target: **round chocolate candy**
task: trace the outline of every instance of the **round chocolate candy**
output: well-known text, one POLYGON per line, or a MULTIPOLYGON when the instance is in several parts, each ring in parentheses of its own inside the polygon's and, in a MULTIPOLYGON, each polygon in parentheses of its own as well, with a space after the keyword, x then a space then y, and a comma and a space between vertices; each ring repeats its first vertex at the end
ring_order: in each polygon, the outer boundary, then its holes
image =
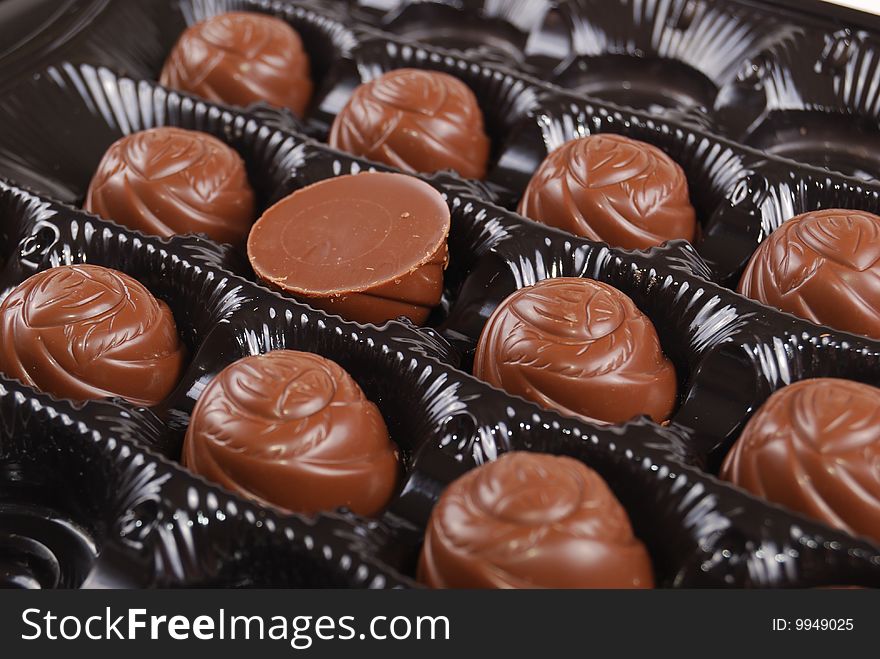
POLYGON ((489 319, 480 337, 475 358, 474 373, 477 377, 514 395, 521 396, 548 408, 591 421, 622 423, 640 415, 647 415, 657 422, 666 421, 673 412, 677 393, 676 375, 673 365, 663 352, 654 326, 626 295, 606 284, 582 278, 557 278, 545 280, 516 292, 503 301, 489 319))
POLYGON ((481 179, 485 176, 489 156, 490 142, 484 131, 483 116, 473 92, 458 78, 436 71, 398 68, 358 87, 333 124, 329 140, 331 146, 409 172, 430 173, 451 168, 465 178, 481 179))
POLYGON ((646 249, 673 239, 693 240, 696 232, 696 215, 690 201, 687 180, 681 167, 657 147, 619 135, 599 134, 568 141, 548 155, 532 178, 520 203, 519 213, 529 218, 591 240, 605 242, 612 246, 627 249, 646 249))
POLYGON ((832 209, 807 213, 790 219, 773 232, 759 247, 753 256, 739 284, 739 290, 743 295, 810 321, 880 340, 880 217, 864 211, 832 209))
POLYGON ((113 144, 102 159, 89 187, 85 205, 88 211, 145 233, 165 237, 181 234, 201 232, 220 242, 237 243, 243 242, 255 217, 254 193, 248 181, 244 164, 239 154, 219 140, 208 134, 171 127, 160 127, 125 136, 113 144))
POLYGON ((310 76, 310 61, 299 34, 283 20, 263 14, 244 12, 234 12, 219 15, 189 27, 182 35, 169 56, 161 73, 160 83, 167 87, 195 94, 211 101, 241 106, 262 102, 289 109, 298 116, 303 116, 312 96, 313 86, 310 76))
POLYGON ((207 386, 199 398, 186 435, 183 458, 186 467, 240 495, 293 512, 312 513, 346 507, 361 515, 375 515, 387 505, 396 487, 398 468, 397 452, 378 407, 367 399, 357 384, 339 365, 315 354, 282 350, 244 358, 227 367, 207 386))
POLYGON ((185 361, 185 350, 180 341, 172 314, 165 303, 156 299, 143 285, 123 273, 94 265, 73 265, 53 268, 34 275, 15 288, 0 306, 0 372, 54 396, 81 401, 119 396, 139 405, 152 406, 166 398, 178 383, 185 361))
POLYGON ((880 402, 880 389, 848 380, 823 378, 801 381, 778 390, 764 403, 749 421, 723 463, 721 477, 759 496, 851 533, 880 542, 880 402))
POLYGON ((598 474, 572 458, 520 452, 507 454, 462 476, 446 489, 433 510, 424 541, 418 572, 419 580, 432 588, 652 588, 654 583, 652 565, 644 545, 634 536, 627 513, 598 474))
POLYGON ((439 304, 443 289, 443 274, 448 258, 447 239, 450 228, 450 212, 442 196, 429 185, 411 176, 401 174, 368 172, 329 179, 297 191, 265 212, 252 229, 248 242, 248 255, 255 274, 272 287, 294 295, 312 306, 354 321, 379 324, 404 315, 418 325, 426 320, 432 308, 439 304))

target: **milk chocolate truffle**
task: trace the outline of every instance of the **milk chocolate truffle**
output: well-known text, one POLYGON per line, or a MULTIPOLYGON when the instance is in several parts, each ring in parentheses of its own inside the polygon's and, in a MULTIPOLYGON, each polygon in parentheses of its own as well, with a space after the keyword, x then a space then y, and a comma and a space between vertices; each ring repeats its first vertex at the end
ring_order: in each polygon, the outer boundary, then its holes
POLYGON ((233 149, 208 134, 171 127, 160 127, 125 136, 112 145, 103 158, 89 186, 85 206, 88 211, 145 233, 165 237, 181 234, 201 232, 220 242, 243 243, 256 214, 254 196, 242 159, 233 149))
POLYGON ((379 410, 339 365, 318 355, 286 350, 241 359, 222 371, 203 391, 193 413, 184 444, 184 464, 195 472, 240 495, 294 512, 313 513, 345 506, 359 514, 374 515, 386 506, 395 490, 398 470, 397 454, 379 410))
POLYGON ((643 544, 635 537, 626 512, 599 474, 572 458, 520 452, 504 454, 498 460, 475 469, 452 483, 444 492, 433 511, 426 534, 418 571, 419 580, 432 588, 651 588, 654 583, 651 561, 643 544))
POLYGON ((54 396, 81 401, 119 396, 137 405, 152 406, 166 398, 178 383, 185 361, 185 350, 180 341, 172 314, 165 303, 156 299, 143 285, 123 273, 94 265, 59 266, 34 275, 13 290, 0 306, 0 372, 54 396))
POLYGON ((696 215, 690 201, 687 180, 681 167, 657 147, 619 135, 598 134, 566 142, 545 159, 531 180, 519 206, 519 213, 534 220, 591 240, 605 242, 612 246, 627 249, 646 249, 673 239, 693 240, 696 232, 696 215))
POLYGON ((827 378, 801 381, 776 391, 749 421, 722 466, 721 477, 759 496, 856 535, 861 535, 880 543, 880 389, 851 381, 827 378))
POLYGON ((663 352, 654 326, 626 295, 606 284, 582 278, 555 278, 519 290, 502 302, 489 319, 480 337, 475 358, 474 373, 477 377, 514 395, 518 395, 551 409, 590 421, 621 423, 640 415, 647 415, 657 422, 667 420, 673 411, 677 395, 676 375, 673 365, 663 352))
POLYGON ((739 291, 748 297, 811 321, 875 339, 880 339, 880 217, 867 212, 833 209, 807 213, 790 219, 772 233, 759 247, 753 256, 740 282, 739 291))
POLYGON ((441 72, 411 69, 397 69, 358 87, 333 124, 329 140, 331 146, 409 172, 430 173, 450 168, 466 178, 481 179, 485 176, 489 156, 490 142, 484 131, 483 117, 473 92, 459 79, 441 72))
POLYGON ((310 61, 299 34, 283 20, 258 13, 234 12, 220 15, 191 26, 182 35, 169 56, 161 73, 160 82, 163 86, 195 94, 211 101, 242 106, 263 102, 290 110, 299 117, 304 114, 312 95, 313 85, 310 76, 310 61))
POLYGON ((379 324, 404 315, 418 325, 426 320, 432 308, 439 304, 443 289, 443 275, 448 259, 447 238, 450 228, 450 213, 442 196, 429 185, 413 177, 401 174, 372 172, 337 177, 300 189, 268 210, 253 227, 248 242, 248 255, 255 273, 270 286, 293 295, 314 307, 358 322, 379 324))

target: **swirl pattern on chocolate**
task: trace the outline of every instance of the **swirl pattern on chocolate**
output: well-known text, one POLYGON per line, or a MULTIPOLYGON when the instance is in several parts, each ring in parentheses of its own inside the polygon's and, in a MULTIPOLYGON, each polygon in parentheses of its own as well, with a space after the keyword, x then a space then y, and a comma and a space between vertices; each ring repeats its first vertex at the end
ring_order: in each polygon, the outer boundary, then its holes
POLYGON ((743 295, 810 321, 880 340, 880 217, 864 211, 830 209, 807 213, 790 219, 772 233, 759 247, 753 256, 739 284, 739 290, 743 295))
POLYGON ((434 509, 427 530, 418 571, 419 580, 434 588, 653 588, 653 569, 645 547, 635 536, 625 510, 598 474, 575 459, 514 451, 466 474, 447 487, 434 509))
POLYGON ((569 141, 548 155, 531 180, 519 205, 520 214, 537 221, 591 240, 605 242, 612 246, 627 249, 646 249, 673 239, 693 240, 696 232, 696 215, 690 201, 687 180, 681 167, 657 147, 619 135, 599 134, 569 141))
POLYGON ((121 138, 110 147, 103 158, 89 186, 85 206, 88 211, 145 233, 165 237, 181 234, 201 232, 220 242, 241 243, 246 237, 256 215, 254 195, 241 157, 232 149, 214 137, 203 133, 170 127, 161 127, 140 132, 121 138))
POLYGON ((412 69, 397 69, 358 87, 347 104, 334 120, 329 140, 331 147, 387 164, 409 173, 429 173, 451 168, 466 178, 481 179, 485 176, 489 156, 490 142, 484 131, 483 116, 473 92, 459 79, 441 72, 412 69))
POLYGON ((721 477, 759 496, 854 534, 880 542, 880 389, 848 380, 823 378, 802 381, 777 390, 749 421, 722 466, 721 477))
POLYGON ((119 396, 139 405, 152 406, 166 398, 178 383, 185 361, 185 350, 180 341, 172 314, 165 303, 158 300, 141 284, 123 273, 93 265, 58 266, 34 275, 14 289, 0 306, 0 372, 57 397, 81 401, 119 396))
POLYGON ((655 328, 626 295, 603 283, 581 278, 558 278, 545 280, 511 294, 495 311, 481 334, 475 358, 474 374, 479 378, 512 394, 524 397, 548 408, 591 421, 621 423, 640 415, 647 415, 659 423, 668 419, 674 408, 677 390, 675 369, 662 350, 655 328))
POLYGON ((310 75, 310 61, 299 34, 283 20, 263 14, 244 12, 233 12, 219 15, 189 27, 182 35, 169 56, 161 73, 160 82, 163 86, 195 94, 211 101, 241 106, 262 102, 289 109, 300 117, 305 113, 313 92, 313 85, 310 75))
POLYGON ((377 406, 368 400, 355 382, 338 364, 314 354, 285 350, 243 358, 222 371, 201 394, 193 413, 184 446, 184 463, 193 471, 240 495, 293 512, 312 513, 346 507, 361 515, 375 515, 387 505, 395 489, 398 471, 397 449, 390 440, 387 428, 377 406))

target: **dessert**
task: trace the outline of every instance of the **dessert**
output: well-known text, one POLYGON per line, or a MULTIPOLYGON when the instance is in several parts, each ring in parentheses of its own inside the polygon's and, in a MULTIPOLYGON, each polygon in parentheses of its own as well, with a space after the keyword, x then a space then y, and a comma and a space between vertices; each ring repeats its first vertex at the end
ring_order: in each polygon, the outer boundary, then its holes
POLYGON ((880 217, 864 211, 830 209, 803 214, 786 221, 761 244, 750 261, 741 279, 738 290, 744 295, 809 321, 880 340, 880 217))
POLYGON ((667 421, 674 409, 677 392, 675 369, 662 350, 655 328, 627 296, 610 286, 593 280, 578 278, 553 278, 517 291, 502 302, 489 319, 481 335, 476 352, 474 368, 475 376, 514 395, 521 396, 547 408, 590 421, 622 423, 640 415, 647 415, 657 422, 667 421))
POLYGON ((334 120, 329 139, 330 146, 347 152, 395 167, 409 173, 430 173, 451 168, 465 178, 482 179, 485 175, 489 157, 490 143, 485 133, 482 113, 473 92, 459 79, 441 72, 415 69, 398 69, 387 73, 358 87, 347 104, 334 120))
POLYGON ((424 323, 432 309, 439 304, 443 289, 443 275, 448 259, 447 238, 450 228, 450 212, 442 196, 429 185, 413 177, 404 174, 368 172, 328 179, 297 191, 268 210, 253 227, 247 245, 249 259, 256 274, 271 287, 290 294, 312 306, 357 322, 378 324, 403 316, 418 324, 424 323))
POLYGON ((56 397, 82 401, 120 396, 137 405, 153 406, 165 399, 179 382, 187 354, 178 335, 174 319, 167 305, 153 296, 143 285, 123 273, 94 265, 83 264, 56 267, 33 275, 13 290, 0 306, 0 372, 56 397))
POLYGON ((361 515, 375 515, 388 503, 396 487, 398 468, 396 446, 390 441, 387 427, 376 405, 368 400, 353 379, 336 363, 312 353, 283 350, 242 358, 223 370, 202 392, 193 413, 184 444, 183 463, 196 473, 240 495, 293 512, 312 513, 346 507, 361 515))
POLYGON ((773 393, 749 421, 723 463, 720 476, 757 495, 840 529, 880 542, 880 392, 878 388, 848 380, 821 378, 801 381, 787 386, 773 393))
POLYGON ((567 142, 549 154, 532 178, 519 205, 519 213, 534 220, 591 240, 605 242, 612 246, 627 249, 647 249, 673 239, 693 240, 696 233, 696 215, 690 201, 687 180, 681 167, 655 146, 619 135, 597 134, 567 142))
POLYGON ((208 134, 171 127, 160 127, 125 136, 111 146, 101 161, 89 187, 85 204, 86 210, 131 228, 162 237, 191 233, 203 233, 220 242, 241 243, 246 237, 256 215, 254 194, 247 177, 244 163, 238 153, 216 138, 208 134))
POLYGON ((211 101, 241 106, 262 102, 289 109, 300 118, 305 113, 313 92, 313 85, 310 75, 310 61, 299 35, 292 27, 279 18, 253 12, 230 12, 213 17, 189 27, 180 38, 167 59, 160 77, 160 83, 167 87, 195 94, 211 101))
POLYGON ((571 458, 514 451, 467 473, 447 487, 431 514, 418 569, 418 579, 432 588, 651 588, 654 584, 652 565, 645 547, 634 535, 627 513, 598 473, 571 458))

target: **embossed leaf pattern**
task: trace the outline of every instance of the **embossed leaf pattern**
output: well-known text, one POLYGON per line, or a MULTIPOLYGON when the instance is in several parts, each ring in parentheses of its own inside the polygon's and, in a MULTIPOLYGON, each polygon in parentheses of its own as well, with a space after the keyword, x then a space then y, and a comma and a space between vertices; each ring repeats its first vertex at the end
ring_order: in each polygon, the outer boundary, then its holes
POLYGON ((57 396, 81 400, 121 396, 141 405, 155 405, 168 395, 177 382, 183 365, 184 352, 170 310, 138 282, 121 273, 97 266, 84 264, 58 267, 34 275, 14 290, 0 308, 0 367, 6 373, 57 396), (28 355, 27 363, 21 362, 18 355, 28 355))
POLYGON ((123 137, 113 144, 98 167, 88 190, 85 207, 90 211, 135 229, 161 236, 202 232, 221 242, 237 243, 243 240, 255 218, 255 201, 243 160, 233 149, 209 134, 172 127, 162 127, 146 130, 123 137))
POLYGON ((807 213, 788 220, 765 240, 754 254, 740 282, 739 291, 759 301, 808 320, 837 329, 880 339, 880 217, 870 213, 843 209, 829 209, 807 213))
POLYGON ((244 357, 230 365, 211 381, 202 393, 193 412, 184 444, 184 458, 188 468, 244 496, 292 511, 310 513, 345 506, 362 515, 374 515, 386 506, 394 490, 399 468, 395 450, 378 408, 366 399, 355 381, 338 365, 315 354, 286 350, 244 357))
POLYGON ((850 380, 820 378, 798 382, 777 390, 749 421, 740 438, 729 453, 721 470, 721 476, 758 495, 852 533, 878 538, 876 530, 880 521, 880 472, 877 467, 880 456, 880 389, 850 380))
POLYGON ((410 69, 397 69, 359 86, 333 123, 329 140, 331 146, 385 163, 407 172, 433 172, 451 168, 466 178, 484 178, 489 155, 489 140, 484 131, 483 117, 473 92, 459 79, 441 72, 410 69))
POLYGON ((434 510, 426 537, 423 568, 435 585, 456 586, 460 571, 470 580, 477 578, 484 587, 560 587, 559 575, 567 575, 567 587, 578 587, 605 579, 624 583, 649 585, 653 582, 644 548, 634 536, 625 511, 599 476, 581 463, 569 458, 513 452, 464 475, 446 490, 434 510), (583 571, 596 569, 586 557, 597 551, 621 557, 618 565, 607 563, 600 569, 610 571, 600 576, 583 571), (544 565, 548 557, 572 561, 572 565, 544 565))
POLYGON ((287 383, 277 402, 276 412, 281 419, 294 419, 311 415, 324 408, 332 399, 335 393, 335 386, 331 375, 324 371, 318 369, 304 372, 287 383))
POLYGON ((880 391, 864 386, 849 387, 837 385, 833 386, 806 387, 793 390, 787 400, 794 429, 799 441, 805 446, 829 456, 859 453, 865 449, 880 456, 880 391))
POLYGON ((191 190, 204 207, 208 207, 215 202, 222 196, 236 193, 241 187, 232 180, 238 171, 238 162, 233 158, 233 154, 227 150, 208 147, 194 166, 186 169, 181 173, 184 181, 186 190, 191 190))
POLYGON ((438 115, 449 105, 464 105, 456 101, 462 94, 460 87, 462 83, 456 79, 414 69, 397 70, 396 75, 386 75, 379 81, 366 88, 369 96, 380 104, 396 108, 406 113, 417 113, 433 117, 438 115))
POLYGON ((696 224, 696 214, 690 202, 687 181, 683 170, 668 156, 655 146, 615 134, 596 134, 566 142, 547 157, 531 180, 520 203, 519 211, 528 217, 593 240, 605 241, 612 245, 631 249, 652 247, 673 238, 693 240, 696 224))
POLYGON ((858 271, 863 271, 876 265, 880 259, 880 225, 865 214, 854 212, 842 212, 824 216, 815 214, 793 227, 799 241, 813 249, 827 259, 845 267, 858 271))
MULTIPOLYGON (((286 351, 278 351, 267 355, 248 357, 233 364, 213 381, 203 398, 204 409, 193 426, 204 437, 222 439, 221 443, 246 452, 258 459, 282 459, 309 455, 327 439, 334 424, 344 426, 343 418, 357 418, 359 405, 370 405, 354 382, 340 367, 316 355, 286 351)), ((364 453, 356 451, 348 453, 348 459, 356 460, 364 453)), ((372 450, 369 442, 364 442, 365 452, 372 450)))
POLYGON ((251 12, 229 12, 210 18, 187 29, 173 49, 162 70, 160 82, 165 86, 195 94, 213 101, 242 106, 263 102, 288 109, 301 117, 307 108, 313 92, 309 57, 297 32, 283 20, 272 16, 251 12))
POLYGON ((168 178, 197 166, 211 153, 207 144, 202 139, 194 139, 192 132, 167 128, 161 131, 150 130, 137 133, 115 145, 121 150, 122 157, 128 166, 135 172, 148 181, 155 181, 168 178))
POLYGON ((219 15, 212 20, 204 22, 194 34, 210 44, 215 48, 225 50, 248 61, 253 61, 266 51, 269 43, 277 34, 283 30, 283 23, 279 21, 252 13, 243 12, 219 15))
POLYGON ((499 306, 488 321, 478 345, 474 369, 475 375, 516 395, 521 395, 543 406, 595 420, 624 421, 640 414, 648 414, 661 421, 668 417, 675 403, 675 371, 663 353, 654 327, 625 295, 605 284, 581 278, 554 278, 518 291, 499 306), (601 414, 618 416, 607 418, 601 414))
POLYGON ((817 257, 815 253, 808 252, 800 241, 790 240, 785 242, 780 241, 775 248, 778 265, 776 280, 781 294, 788 294, 801 286, 815 276, 824 263, 824 259, 817 257))

